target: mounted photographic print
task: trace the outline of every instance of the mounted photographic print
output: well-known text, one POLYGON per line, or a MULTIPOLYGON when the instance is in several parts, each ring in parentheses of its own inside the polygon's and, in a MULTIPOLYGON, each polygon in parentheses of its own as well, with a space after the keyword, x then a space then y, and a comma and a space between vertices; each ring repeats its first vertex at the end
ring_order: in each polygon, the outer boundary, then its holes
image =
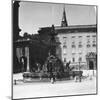
POLYGON ((64 96, 65 97, 69 96, 82 95, 97 94, 97 5, 87 5, 56 3, 35 2, 33 1, 21 1, 13 0, 12 5, 12 34, 13 51, 12 82, 12 99, 28 99, 33 98, 33 99, 37 98, 56 97, 60 97, 64 96))

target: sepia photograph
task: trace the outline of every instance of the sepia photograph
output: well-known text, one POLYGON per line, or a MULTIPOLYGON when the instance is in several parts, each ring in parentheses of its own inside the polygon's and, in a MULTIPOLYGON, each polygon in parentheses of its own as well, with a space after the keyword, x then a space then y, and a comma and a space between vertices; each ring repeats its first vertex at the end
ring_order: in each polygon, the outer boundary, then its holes
POLYGON ((13 50, 12 57, 12 99, 29 99, 57 97, 63 97, 85 95, 96 95, 98 88, 97 79, 98 75, 97 60, 97 34, 97 5, 86 5, 78 4, 56 3, 40 2, 32 1, 12 0, 12 52, 13 50))

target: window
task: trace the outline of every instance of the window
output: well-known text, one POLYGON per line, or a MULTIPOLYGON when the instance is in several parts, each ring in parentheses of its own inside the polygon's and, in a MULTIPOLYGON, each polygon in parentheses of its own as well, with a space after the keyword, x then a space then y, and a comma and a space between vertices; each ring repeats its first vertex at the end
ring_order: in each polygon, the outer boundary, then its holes
POLYGON ((64 58, 64 62, 66 62, 66 58, 64 58))
POLYGON ((90 44, 90 40, 87 40, 87 44, 90 44))
POLYGON ((78 36, 79 38, 79 43, 78 47, 81 48, 82 46, 82 36, 78 36))
POLYGON ((92 36, 93 41, 96 41, 96 36, 92 36))
POLYGON ((91 45, 89 44, 87 44, 87 48, 91 47, 91 45))
POLYGON ((95 38, 96 38, 96 35, 91 36, 95 38))
POLYGON ((87 36, 87 41, 90 41, 90 36, 87 36))
POLYGON ((96 43, 95 42, 91 45, 94 47, 96 47, 96 43))
POLYGON ((63 45, 63 48, 67 48, 67 46, 65 45, 63 45))
POLYGON ((72 36, 72 38, 75 38, 75 36, 72 36))
POLYGON ((73 48, 77 47, 75 45, 75 36, 72 36, 72 48, 73 48))
POLYGON ((82 46, 83 45, 79 44, 79 48, 82 48, 82 46))
POLYGON ((87 38, 90 38, 90 35, 88 35, 87 38))
POLYGON ((92 38, 93 38, 92 45, 94 47, 96 47, 96 35, 93 35, 92 38))
POLYGON ((82 36, 79 36, 79 38, 82 38, 82 36))
POLYGON ((66 39, 68 37, 63 37, 63 39, 66 39))
POLYGON ((80 58, 79 56, 79 62, 83 61, 82 60, 81 56, 80 58))
POLYGON ((82 38, 82 36, 79 36, 79 38, 82 38))
POLYGON ((77 47, 75 46, 75 42, 72 42, 72 48, 73 48, 77 47))
POLYGON ((80 52, 79 55, 82 55, 82 52, 80 52))
POLYGON ((72 58, 72 61, 75 62, 75 58, 72 58))
POLYGON ((72 55, 75 55, 75 53, 72 53, 72 55))
POLYGON ((63 37, 63 44, 66 44, 67 38, 68 37, 63 37))
POLYGON ((80 49, 82 46, 82 42, 80 41, 78 46, 79 46, 80 49))
POLYGON ((68 52, 66 52, 67 50, 67 46, 65 44, 63 47, 63 51, 64 55, 68 52))
POLYGON ((73 45, 72 44, 72 48, 75 48, 77 46, 73 45))
POLYGON ((87 46, 86 44, 87 48, 91 47, 90 42, 90 36, 87 36, 87 46))

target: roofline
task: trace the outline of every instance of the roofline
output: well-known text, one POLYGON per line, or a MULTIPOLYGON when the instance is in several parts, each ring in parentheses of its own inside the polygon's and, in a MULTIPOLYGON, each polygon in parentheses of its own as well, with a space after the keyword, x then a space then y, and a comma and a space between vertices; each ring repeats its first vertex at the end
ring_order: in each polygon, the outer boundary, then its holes
MULTIPOLYGON (((66 27, 56 26, 55 25, 55 29, 63 29, 76 28, 93 28, 97 27, 97 24, 91 24, 89 25, 70 25, 66 27)), ((47 27, 41 27, 38 29, 43 29, 52 28, 49 26, 47 27)))
POLYGON ((71 25, 66 27, 56 26, 55 25, 55 29, 71 29, 84 28, 96 28, 97 26, 97 24, 92 24, 90 25, 71 25))

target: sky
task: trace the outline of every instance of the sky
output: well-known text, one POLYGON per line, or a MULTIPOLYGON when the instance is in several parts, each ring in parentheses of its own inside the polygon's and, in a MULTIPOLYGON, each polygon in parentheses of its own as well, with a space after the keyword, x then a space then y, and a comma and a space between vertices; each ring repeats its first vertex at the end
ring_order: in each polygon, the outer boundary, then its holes
POLYGON ((23 1, 25 2, 20 2, 19 13, 19 26, 21 30, 20 35, 22 35, 26 32, 30 34, 35 34, 40 29, 38 28, 45 27, 51 27, 53 23, 56 26, 61 26, 61 22, 63 13, 63 8, 65 7, 66 14, 66 18, 69 26, 72 25, 87 25, 96 24, 96 13, 95 6, 91 6, 75 5, 63 4, 49 3, 33 2, 26 1, 28 2, 23 1))

